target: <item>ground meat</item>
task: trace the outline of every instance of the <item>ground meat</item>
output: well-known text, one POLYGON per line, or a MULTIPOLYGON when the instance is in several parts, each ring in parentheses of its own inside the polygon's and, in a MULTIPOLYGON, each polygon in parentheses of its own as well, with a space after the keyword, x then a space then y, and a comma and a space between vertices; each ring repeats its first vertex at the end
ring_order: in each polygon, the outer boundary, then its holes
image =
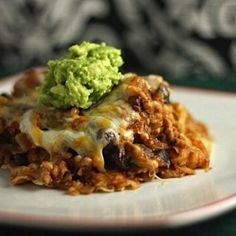
MULTIPOLYGON (((20 116, 32 106, 31 101, 35 101, 36 97, 34 88, 40 83, 40 79, 43 74, 33 70, 26 73, 16 84, 12 95, 0 97, 0 105, 9 107, 9 115, 13 110, 15 118, 11 115, 9 119, 0 118, 0 166, 7 168, 11 171, 11 183, 16 184, 31 182, 53 188, 62 189, 73 195, 104 191, 110 192, 137 188, 141 182, 151 181, 158 176, 163 178, 180 177, 187 175, 194 174, 195 169, 199 168, 208 169, 210 152, 209 145, 211 140, 205 125, 195 120, 182 105, 175 103, 170 103, 168 83, 155 79, 154 75, 149 80, 149 85, 142 77, 136 76, 131 78, 125 92, 124 101, 134 112, 138 118, 130 119, 127 131, 134 135, 130 138, 123 137, 118 133, 102 128, 95 134, 96 138, 108 144, 104 147, 102 152, 104 159, 105 165, 103 170, 98 170, 94 164, 94 156, 79 155, 72 148, 65 148, 60 152, 48 152, 44 148, 35 146, 27 135, 20 132, 19 125, 20 116), (25 96, 30 102, 25 104, 14 103, 13 99, 25 96), (150 84, 156 84, 152 88, 150 84)), ((73 108, 67 111, 60 111, 55 109, 39 107, 33 120, 42 130, 59 129, 57 128, 78 130, 87 119, 78 108, 73 108)))
POLYGON ((42 83, 42 74, 46 72, 46 70, 41 70, 40 73, 35 69, 31 69, 27 71, 26 71, 19 80, 15 83, 14 88, 12 93, 13 97, 18 97, 26 96, 33 90, 42 83))

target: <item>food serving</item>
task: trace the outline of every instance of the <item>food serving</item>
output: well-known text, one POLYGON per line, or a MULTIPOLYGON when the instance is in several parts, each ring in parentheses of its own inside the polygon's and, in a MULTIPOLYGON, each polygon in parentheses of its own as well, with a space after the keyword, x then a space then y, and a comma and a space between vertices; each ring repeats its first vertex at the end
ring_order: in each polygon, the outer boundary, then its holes
POLYGON ((140 76, 132 73, 122 74, 119 70, 123 63, 120 50, 109 46, 104 43, 99 44, 84 42, 69 48, 69 53, 62 58, 49 61, 47 70, 38 71, 33 69, 26 71, 15 84, 11 94, 1 94, 0 99, 0 166, 4 169, 8 169, 11 174, 11 184, 16 185, 31 182, 35 184, 67 191, 70 195, 85 194, 96 192, 105 192, 120 191, 126 189, 137 189, 142 182, 146 182, 159 178, 167 178, 180 177, 194 174, 196 169, 209 169, 211 147, 212 141, 207 128, 204 124, 194 119, 184 106, 170 99, 171 90, 168 83, 156 75, 140 76))

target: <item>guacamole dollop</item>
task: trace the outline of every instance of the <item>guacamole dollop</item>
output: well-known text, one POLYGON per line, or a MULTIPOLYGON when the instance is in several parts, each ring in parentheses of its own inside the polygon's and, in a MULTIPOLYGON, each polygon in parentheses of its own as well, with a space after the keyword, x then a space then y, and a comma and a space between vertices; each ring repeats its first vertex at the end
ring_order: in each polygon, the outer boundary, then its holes
POLYGON ((72 107, 77 107, 86 109, 97 102, 102 97, 111 91, 114 85, 117 85, 124 77, 119 70, 119 68, 123 63, 120 50, 110 46, 108 46, 104 43, 99 44, 84 42, 83 43, 71 46, 67 55, 62 58, 54 60, 50 60, 48 63, 49 71, 46 76, 43 84, 39 88, 39 103, 61 109, 66 109, 72 107))

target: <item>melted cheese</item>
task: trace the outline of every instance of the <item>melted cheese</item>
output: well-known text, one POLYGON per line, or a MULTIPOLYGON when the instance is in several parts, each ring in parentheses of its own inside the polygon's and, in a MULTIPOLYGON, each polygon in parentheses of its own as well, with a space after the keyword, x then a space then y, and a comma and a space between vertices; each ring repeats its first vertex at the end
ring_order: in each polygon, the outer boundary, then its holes
POLYGON ((105 132, 112 132, 115 136, 118 144, 122 140, 126 140, 133 141, 133 134, 132 130, 128 130, 128 126, 132 120, 140 119, 139 114, 133 111, 129 104, 125 102, 124 98, 126 91, 127 83, 123 83, 118 87, 97 106, 85 112, 84 115, 86 119, 77 130, 69 129, 56 129, 42 130, 34 123, 34 118, 37 108, 31 109, 24 113, 20 121, 20 130, 25 133, 31 138, 35 145, 42 147, 50 153, 60 153, 67 148, 71 148, 81 156, 89 156, 93 158, 94 164, 100 171, 104 170, 103 148, 110 142, 105 137, 105 132))

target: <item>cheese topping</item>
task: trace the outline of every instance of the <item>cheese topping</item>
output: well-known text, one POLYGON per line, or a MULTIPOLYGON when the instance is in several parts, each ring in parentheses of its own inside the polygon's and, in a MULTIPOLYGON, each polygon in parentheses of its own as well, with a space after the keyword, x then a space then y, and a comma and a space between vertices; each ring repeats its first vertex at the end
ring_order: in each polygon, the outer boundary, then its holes
POLYGON ((42 147, 50 153, 59 153, 69 148, 73 149, 78 155, 85 156, 87 155, 93 158, 94 164, 100 171, 104 170, 103 148, 111 141, 106 136, 107 133, 112 133, 117 143, 119 143, 121 139, 124 140, 133 141, 133 130, 128 130, 128 126, 132 120, 136 120, 140 118, 138 113, 134 111, 124 99, 124 95, 127 88, 127 83, 123 83, 111 92, 111 94, 104 99, 97 107, 94 107, 84 113, 85 121, 75 130, 71 128, 55 129, 43 130, 34 123, 35 115, 37 111, 37 107, 29 110, 25 112, 20 121, 20 130, 28 135, 32 140, 35 145, 42 147))

